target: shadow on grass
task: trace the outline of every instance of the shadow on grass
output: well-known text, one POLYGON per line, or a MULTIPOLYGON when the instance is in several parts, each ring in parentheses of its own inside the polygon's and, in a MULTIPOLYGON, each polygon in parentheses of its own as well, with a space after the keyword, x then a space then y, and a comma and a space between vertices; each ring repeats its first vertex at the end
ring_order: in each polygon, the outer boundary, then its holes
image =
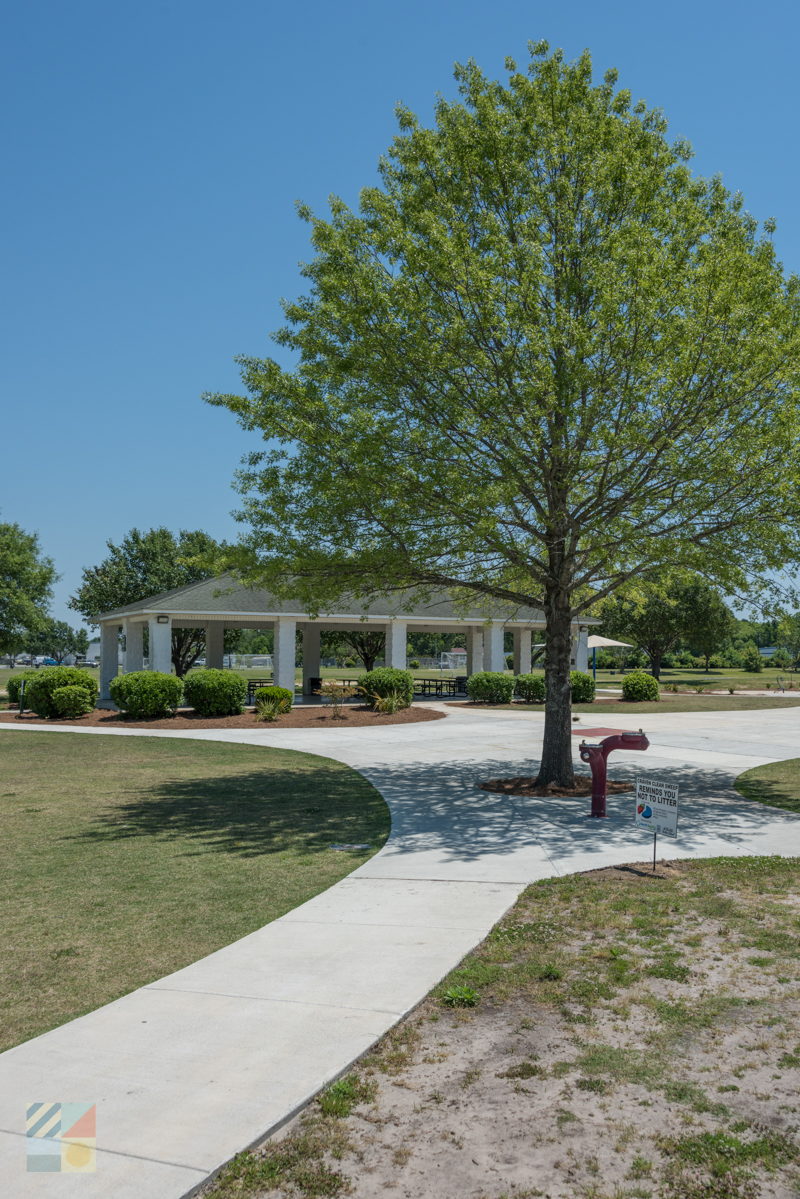
POLYGON ((143 792, 140 798, 119 804, 101 814, 95 824, 71 839, 93 844, 146 838, 183 839, 197 848, 186 853, 224 853, 247 857, 288 852, 315 853, 330 850, 332 843, 365 844, 376 850, 388 835, 390 824, 388 809, 375 788, 358 774, 346 768, 319 766, 305 772, 274 769, 230 773, 210 778, 171 780, 143 792))
POLYGON ((794 787, 786 780, 752 777, 746 777, 751 772, 747 772, 736 780, 735 786, 737 790, 747 800, 800 814, 800 797, 796 784, 794 787))

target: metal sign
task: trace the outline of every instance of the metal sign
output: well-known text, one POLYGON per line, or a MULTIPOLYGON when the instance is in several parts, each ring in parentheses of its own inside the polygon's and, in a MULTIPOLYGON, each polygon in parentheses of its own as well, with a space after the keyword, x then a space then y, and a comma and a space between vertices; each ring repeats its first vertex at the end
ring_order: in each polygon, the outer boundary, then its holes
POLYGON ((635 823, 636 827, 646 830, 655 835, 677 837, 678 808, 678 784, 666 782, 661 780, 636 778, 635 823))

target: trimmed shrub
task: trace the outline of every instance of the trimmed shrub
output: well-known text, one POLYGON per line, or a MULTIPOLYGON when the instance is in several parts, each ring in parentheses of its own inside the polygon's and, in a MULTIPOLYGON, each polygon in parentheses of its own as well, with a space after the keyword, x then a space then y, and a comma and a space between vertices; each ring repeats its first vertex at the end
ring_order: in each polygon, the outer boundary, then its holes
POLYGON ((83 686, 68 685, 54 689, 52 693, 52 700, 59 718, 64 719, 76 719, 91 712, 94 706, 89 694, 83 686))
POLYGON ((756 646, 752 644, 745 647, 741 655, 743 669, 748 672, 761 673, 763 670, 763 665, 764 661, 756 646))
POLYGON ((280 715, 288 713, 292 709, 294 701, 294 694, 288 689, 273 685, 258 689, 255 698, 255 707, 256 715, 263 719, 271 720, 280 715))
POLYGON ((478 672, 468 678, 466 687, 469 697, 475 702, 497 704, 503 704, 511 701, 515 686, 514 678, 499 672, 478 672))
POLYGON ((412 670, 419 669, 420 665, 419 659, 411 657, 408 661, 408 668, 412 670))
POLYGON ((243 710, 247 695, 247 683, 242 676, 230 670, 206 668, 193 671, 186 676, 183 682, 184 703, 192 708, 202 717, 221 717, 240 714, 243 710))
POLYGON ((38 671, 32 669, 23 671, 19 674, 9 676, 6 685, 9 703, 19 704, 19 689, 22 681, 26 680, 26 687, 29 680, 36 677, 38 671))
POLYGON ((400 699, 399 708, 407 708, 411 703, 413 698, 414 682, 412 674, 408 671, 390 667, 379 667, 361 675, 358 680, 358 684, 366 694, 367 701, 371 707, 375 708, 376 702, 374 697, 384 698, 393 693, 397 693, 400 699))
POLYGON ((72 667, 43 667, 35 672, 34 677, 26 681, 26 704, 36 714, 45 718, 52 718, 60 715, 53 698, 53 693, 58 689, 71 686, 81 687, 86 693, 90 709, 94 708, 98 693, 98 685, 96 679, 85 671, 72 667))
POLYGON ((595 681, 592 675, 588 673, 577 671, 570 672, 571 688, 571 697, 573 703, 591 703, 594 701, 596 688, 595 681))
POLYGON ((546 698, 546 684, 544 675, 540 674, 529 673, 518 675, 514 680, 514 694, 520 699, 527 703, 544 703, 546 698))
POLYGON ((660 697, 660 690, 658 681, 651 675, 644 671, 636 670, 626 675, 623 680, 622 685, 623 700, 630 702, 658 701, 660 697))
POLYGON ((136 719, 150 719, 173 715, 180 702, 183 692, 183 685, 180 679, 171 674, 152 671, 138 671, 119 675, 110 682, 110 694, 114 703, 130 717, 136 719))

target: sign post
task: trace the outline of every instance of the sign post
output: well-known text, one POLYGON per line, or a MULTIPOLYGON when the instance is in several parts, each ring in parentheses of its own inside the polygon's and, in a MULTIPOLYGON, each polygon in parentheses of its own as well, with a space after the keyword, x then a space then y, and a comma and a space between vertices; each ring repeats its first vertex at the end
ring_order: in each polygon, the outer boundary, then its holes
POLYGON ((640 777, 636 779, 636 802, 634 822, 636 827, 644 829, 653 834, 653 872, 656 868, 657 834, 677 838, 678 806, 678 785, 656 779, 644 779, 640 777))

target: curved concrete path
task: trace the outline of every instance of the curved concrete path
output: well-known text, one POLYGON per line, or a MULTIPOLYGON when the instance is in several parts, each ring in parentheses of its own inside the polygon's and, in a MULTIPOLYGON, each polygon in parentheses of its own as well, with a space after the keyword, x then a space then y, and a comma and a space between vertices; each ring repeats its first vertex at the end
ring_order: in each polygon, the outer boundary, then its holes
MULTIPOLYGON (((588 801, 547 801, 495 796, 474 786, 487 777, 535 772, 542 725, 539 713, 479 712, 448 708, 448 720, 370 729, 167 732, 80 730, 85 735, 198 737, 298 749, 333 757, 360 770, 383 794, 392 811, 392 835, 382 851, 344 880, 283 917, 201 961, 0 1055, 0 1184, 14 1199, 57 1194, 66 1199, 175 1199, 188 1194, 230 1157, 281 1124, 406 1013, 484 936, 531 880, 647 857, 651 842, 632 827, 631 796, 613 797, 604 823, 587 819, 588 801), (25 1174, 25 1104, 36 1101, 98 1101, 97 1173, 80 1177, 25 1174)), ((800 709, 646 717, 649 752, 612 758, 617 778, 647 770, 681 782, 680 839, 660 845, 668 856, 770 853, 800 856, 800 817, 744 802, 730 787, 734 776, 754 765, 800 755, 800 709)), ((582 727, 638 728, 639 718, 602 716, 582 727)), ((0 734, 24 736, 30 727, 1 725, 0 734)))

